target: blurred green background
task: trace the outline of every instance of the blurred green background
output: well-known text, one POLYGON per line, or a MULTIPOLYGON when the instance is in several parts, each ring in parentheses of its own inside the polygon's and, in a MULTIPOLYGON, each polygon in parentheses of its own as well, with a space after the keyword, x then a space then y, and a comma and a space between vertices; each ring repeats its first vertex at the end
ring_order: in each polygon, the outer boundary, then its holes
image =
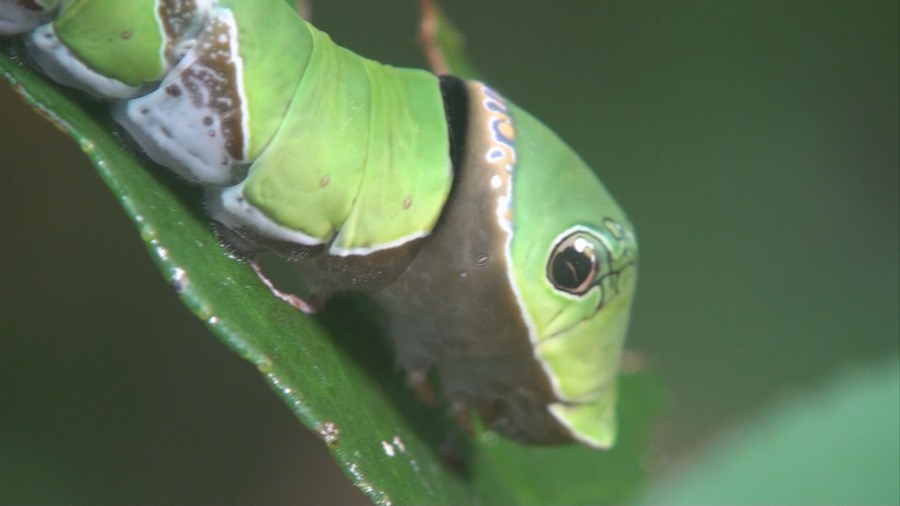
MULTIPOLYGON (((629 346, 645 355, 668 389, 669 405, 650 466, 661 473, 674 470, 715 445, 723 435, 792 395, 815 388, 849 368, 861 369, 899 354, 900 328, 900 4, 895 0, 841 1, 547 2, 444 0, 445 10, 467 35, 472 57, 491 83, 556 130, 595 168, 636 224, 642 249, 641 278, 629 346)), ((76 145, 20 103, 4 83, 0 88, 0 503, 140 503, 365 503, 331 461, 323 444, 300 425, 252 367, 226 349, 182 305, 145 252, 140 237, 76 145)), ((343 45, 380 61, 409 66, 425 65, 416 43, 417 8, 412 0, 320 0, 314 3, 314 21, 343 45)))

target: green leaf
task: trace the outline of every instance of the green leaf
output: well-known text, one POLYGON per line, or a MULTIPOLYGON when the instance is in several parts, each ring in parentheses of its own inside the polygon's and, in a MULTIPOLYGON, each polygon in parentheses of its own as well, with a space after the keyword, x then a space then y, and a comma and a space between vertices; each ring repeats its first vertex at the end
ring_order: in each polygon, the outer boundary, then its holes
MULTIPOLYGON (((320 317, 307 317, 271 295, 248 266, 228 255, 218 242, 202 204, 200 190, 176 178, 168 170, 133 156, 121 143, 105 106, 78 92, 59 87, 20 64, 12 54, 12 43, 0 41, 0 71, 16 92, 37 111, 78 142, 139 230, 150 254, 183 301, 228 346, 256 366, 277 393, 308 428, 318 433, 354 484, 377 504, 539 504, 621 502, 634 494, 646 475, 639 464, 652 432, 652 423, 659 406, 658 386, 645 374, 622 377, 620 441, 613 451, 600 452, 581 447, 539 448, 520 446, 484 432, 470 439, 447 418, 445 408, 422 405, 405 385, 379 329, 366 310, 366 301, 355 297, 332 301, 320 317)), ((442 44, 442 51, 463 75, 472 75, 472 68, 458 67, 466 60, 459 43, 442 44)), ((442 16, 439 33, 457 33, 442 16)))
POLYGON ((813 392, 783 400, 756 419, 743 424, 699 456, 692 465, 654 487, 647 495, 646 504, 847 504, 900 504, 900 364, 896 357, 888 361, 849 368, 813 392))
POLYGON ((653 375, 642 373, 621 375, 619 383, 620 401, 618 408, 620 431, 617 443, 611 450, 603 452, 576 445, 541 448, 525 447, 508 441, 482 437, 482 444, 476 458, 476 475, 479 490, 487 502, 495 504, 511 504, 505 497, 491 493, 497 488, 511 493, 516 504, 620 504, 634 497, 639 491, 647 476, 643 458, 652 435, 662 398, 662 390, 653 375))

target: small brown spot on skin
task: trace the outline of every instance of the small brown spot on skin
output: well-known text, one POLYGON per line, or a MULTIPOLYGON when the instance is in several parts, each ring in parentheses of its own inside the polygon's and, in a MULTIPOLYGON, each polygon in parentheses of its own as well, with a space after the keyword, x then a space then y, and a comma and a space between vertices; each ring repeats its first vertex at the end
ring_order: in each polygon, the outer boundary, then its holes
POLYGON ((408 210, 411 206, 412 202, 412 200, 411 196, 408 196, 404 199, 402 207, 404 210, 408 210))
POLYGON ((203 118, 203 124, 206 126, 210 126, 213 124, 213 120, 211 117, 207 116, 203 118))
POLYGON ((165 90, 167 94, 173 97, 179 97, 181 94, 181 88, 176 85, 173 84, 166 87, 165 90))
POLYGON ((322 177, 319 183, 319 187, 321 188, 325 188, 330 182, 330 176, 326 175, 327 176, 322 177))
POLYGON ((125 30, 120 36, 122 40, 126 40, 130 39, 133 34, 134 33, 130 30, 125 30))

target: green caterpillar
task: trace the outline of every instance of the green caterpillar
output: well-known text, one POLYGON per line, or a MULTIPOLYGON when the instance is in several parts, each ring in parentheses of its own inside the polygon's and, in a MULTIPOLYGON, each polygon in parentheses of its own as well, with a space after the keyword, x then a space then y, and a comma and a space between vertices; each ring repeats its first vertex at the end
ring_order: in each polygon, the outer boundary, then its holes
POLYGON ((333 291, 366 290, 385 312, 399 363, 422 388, 426 371, 436 367, 448 399, 478 408, 485 425, 515 440, 539 445, 578 441, 596 448, 609 448, 615 441, 616 378, 635 288, 637 252, 635 233, 624 213, 588 166, 546 126, 481 82, 382 65, 346 50, 302 19, 282 0, 0 0, 0 34, 22 36, 30 58, 53 80, 112 102, 111 113, 151 158, 204 189, 209 210, 221 233, 239 251, 251 254, 270 249, 294 263, 313 295, 304 309, 311 311, 333 291))

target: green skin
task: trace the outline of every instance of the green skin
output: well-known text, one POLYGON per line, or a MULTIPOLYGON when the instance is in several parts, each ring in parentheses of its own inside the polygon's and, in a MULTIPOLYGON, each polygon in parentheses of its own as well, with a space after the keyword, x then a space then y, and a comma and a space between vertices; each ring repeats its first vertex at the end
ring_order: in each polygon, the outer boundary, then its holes
POLYGON ((536 353, 554 384, 560 400, 577 403, 572 405, 561 402, 550 404, 552 413, 573 427, 577 438, 600 447, 611 445, 615 437, 615 380, 618 373, 618 365, 627 330, 636 282, 636 242, 633 230, 623 211, 585 163, 549 129, 524 111, 513 109, 513 116, 517 126, 520 161, 515 186, 516 223, 511 252, 515 279, 526 314, 530 317, 536 353), (598 284, 579 296, 561 292, 547 276, 548 255, 560 232, 577 227, 588 233, 596 251, 609 256, 610 261, 602 264, 594 278, 598 284), (547 188, 559 188, 548 193, 547 188))
POLYGON ((40 66, 55 80, 116 101, 111 112, 155 160, 205 188, 210 214, 237 249, 252 254, 269 248, 294 262, 318 301, 335 291, 368 290, 386 312, 399 363, 417 379, 429 368, 436 368, 449 399, 477 407, 488 426, 525 443, 549 444, 575 441, 607 449, 615 440, 615 382, 636 281, 636 244, 633 229, 619 206, 584 162, 546 126, 480 83, 381 65, 335 45, 330 38, 301 19, 283 0, 197 0, 188 4, 162 0, 74 0, 46 3, 46 13, 21 16, 22 0, 0 0, 8 22, 0 25, 6 35, 30 30, 59 4, 59 18, 26 34, 26 44, 40 66))

